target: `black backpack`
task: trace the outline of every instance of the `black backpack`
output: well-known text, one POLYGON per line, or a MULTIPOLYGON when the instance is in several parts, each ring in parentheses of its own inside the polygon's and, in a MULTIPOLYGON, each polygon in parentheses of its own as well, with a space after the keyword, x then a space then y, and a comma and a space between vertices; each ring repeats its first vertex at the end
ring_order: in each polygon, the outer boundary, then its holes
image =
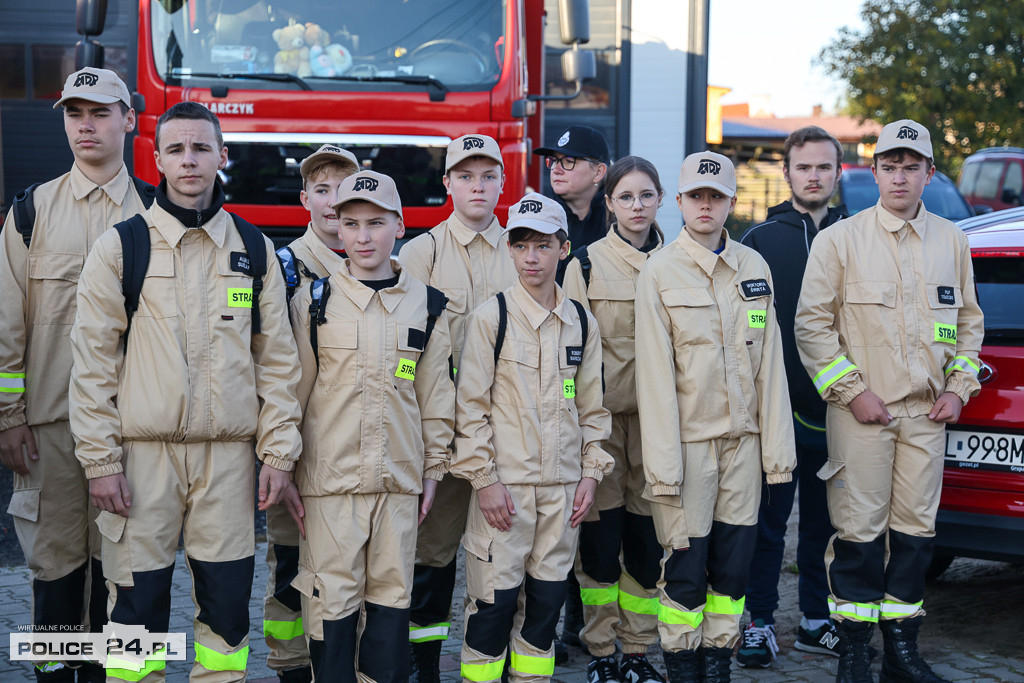
MULTIPOLYGON (((497 364, 502 349, 507 327, 507 323, 508 317, 506 300, 503 292, 498 292, 496 296, 499 309, 499 318, 494 349, 494 363, 497 364)), ((582 304, 574 299, 569 299, 576 309, 580 319, 582 331, 582 348, 585 348, 589 332, 589 323, 586 311, 582 304)))
POLYGON ((301 283, 303 277, 310 280, 315 280, 320 277, 311 272, 302 261, 297 258, 290 246, 284 246, 275 251, 285 281, 286 291, 286 301, 290 302, 295 292, 301 283))
MULTIPOLYGON (((309 308, 310 320, 309 338, 316 360, 318 371, 320 364, 318 349, 318 327, 327 322, 326 313, 326 305, 331 293, 329 276, 315 280, 310 286, 311 300, 309 308)), ((423 350, 426 349, 437 319, 446 308, 448 299, 441 290, 427 285, 427 321, 424 335, 423 350)), ((454 378, 451 355, 449 357, 449 375, 454 378)))
POLYGON ((588 247, 585 245, 573 252, 569 257, 579 260, 581 268, 581 272, 587 288, 589 288, 590 279, 592 267, 592 262, 587 251, 588 247))
MULTIPOLYGON (((148 267, 150 256, 150 241, 148 223, 139 213, 134 216, 114 225, 121 239, 123 259, 122 287, 124 295, 127 326, 124 335, 126 339, 131 326, 132 318, 138 307, 141 290, 148 267)), ((252 335, 260 334, 261 329, 260 312, 259 305, 267 261, 266 245, 262 232, 256 227, 235 214, 231 214, 236 228, 241 237, 251 265, 251 275, 253 279, 253 301, 251 323, 252 335)))
MULTIPOLYGON (((22 236, 25 245, 29 248, 33 231, 36 212, 33 196, 36 189, 41 183, 36 183, 15 196, 12 207, 15 227, 22 236)), ((148 209, 154 203, 156 188, 136 177, 131 176, 131 180, 144 206, 148 209)))

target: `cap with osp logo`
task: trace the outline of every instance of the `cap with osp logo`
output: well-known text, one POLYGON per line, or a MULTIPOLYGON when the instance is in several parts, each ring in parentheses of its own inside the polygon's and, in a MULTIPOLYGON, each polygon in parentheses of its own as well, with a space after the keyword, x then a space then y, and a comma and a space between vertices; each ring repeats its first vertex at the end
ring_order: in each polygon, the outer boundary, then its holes
POLYGON ((571 125, 559 138, 555 146, 537 148, 533 150, 533 154, 544 156, 553 156, 557 154, 579 158, 591 158, 608 165, 610 158, 607 141, 598 129, 583 125, 571 125))
POLYGON ((394 181, 388 176, 374 171, 362 171, 344 179, 338 187, 338 199, 332 207, 336 212, 346 203, 357 200, 366 201, 402 216, 401 200, 394 181))
POLYGON ((544 234, 554 234, 559 230, 568 231, 566 214, 563 208, 555 201, 538 193, 529 193, 509 209, 509 217, 506 228, 506 232, 516 228, 528 228, 544 234))
POLYGON ((80 99, 101 104, 111 104, 119 101, 131 108, 130 94, 125 84, 112 70, 88 67, 72 73, 67 78, 59 100, 53 106, 54 110, 68 100, 73 99, 80 99))
POLYGON ((736 178, 734 165, 728 157, 712 152, 706 151, 689 155, 684 159, 679 178, 678 193, 682 194, 694 189, 705 188, 715 189, 730 197, 734 197, 736 193, 736 178))
POLYGON ((359 164, 357 159, 353 153, 336 145, 330 144, 325 144, 304 159, 300 165, 300 173, 303 181, 307 181, 310 171, 315 164, 328 159, 340 163, 346 167, 350 173, 356 173, 359 169, 359 164))
POLYGON ((885 125, 882 130, 875 148, 875 155, 901 148, 912 150, 929 159, 933 159, 933 151, 929 130, 917 122, 909 119, 904 119, 885 125))
POLYGON ((480 134, 467 134, 455 139, 448 145, 445 166, 445 174, 465 159, 475 156, 480 156, 488 158, 496 162, 503 167, 503 160, 497 142, 491 137, 480 134))

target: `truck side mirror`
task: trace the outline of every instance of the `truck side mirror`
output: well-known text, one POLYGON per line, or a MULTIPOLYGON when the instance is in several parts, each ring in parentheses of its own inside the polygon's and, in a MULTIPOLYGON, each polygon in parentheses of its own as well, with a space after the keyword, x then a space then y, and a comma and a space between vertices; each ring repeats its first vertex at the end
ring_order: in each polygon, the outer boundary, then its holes
POLYGON ((103 32, 107 13, 107 0, 76 0, 76 32, 83 36, 98 35, 103 32))
POLYGON ((86 38, 77 42, 75 48, 75 58, 76 70, 88 67, 99 68, 103 68, 104 62, 104 46, 93 40, 86 38))
POLYGON ((560 30, 560 38, 563 44, 569 45, 579 43, 585 44, 589 42, 590 36, 589 7, 589 0, 559 0, 560 30))
POLYGON ((596 58, 593 52, 589 50, 581 50, 576 46, 571 50, 567 50, 561 54, 561 62, 562 76, 565 81, 576 82, 596 78, 596 58))

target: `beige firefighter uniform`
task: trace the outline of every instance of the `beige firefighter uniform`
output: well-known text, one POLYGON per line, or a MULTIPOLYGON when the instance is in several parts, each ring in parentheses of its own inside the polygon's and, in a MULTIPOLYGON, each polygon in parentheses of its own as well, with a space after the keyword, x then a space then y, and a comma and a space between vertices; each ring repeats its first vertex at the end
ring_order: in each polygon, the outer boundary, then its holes
POLYGON ((366 609, 358 671, 363 679, 393 680, 400 657, 383 657, 375 648, 394 648, 407 638, 419 496, 424 478, 440 480, 447 471, 454 426, 455 391, 450 371, 451 346, 447 312, 436 317, 429 339, 425 339, 428 326, 427 287, 391 261, 398 274, 397 283, 378 292, 350 276, 347 261, 329 278, 330 294, 326 300, 325 322, 317 326, 317 353, 310 341, 311 287, 302 288, 291 301, 291 315, 302 368, 299 397, 304 409, 302 428, 304 449, 295 477, 306 508, 306 540, 301 543, 299 574, 294 583, 301 594, 307 634, 318 680, 339 680, 352 675, 352 657, 341 658, 329 653, 354 653, 360 606, 366 609))
POLYGON ((499 532, 487 524, 473 495, 465 536, 467 587, 466 633, 462 649, 462 678, 471 681, 500 680, 511 633, 511 679, 515 681, 547 680, 553 670, 553 643, 555 625, 575 553, 578 531, 569 525, 576 486, 583 476, 599 480, 614 467, 612 458, 600 446, 610 433, 610 414, 602 405, 600 333, 591 314, 585 340, 575 306, 558 289, 555 310, 545 310, 519 282, 504 292, 507 308, 507 325, 497 364, 494 357, 499 321, 498 299, 491 299, 469 316, 456 404, 457 439, 451 473, 469 481, 475 490, 501 481, 509 491, 517 508, 510 532, 499 532), (522 588, 524 604, 516 610, 522 588))
POLYGON ((659 540, 666 551, 659 588, 659 630, 664 650, 679 651, 703 647, 732 648, 738 638, 747 574, 755 540, 762 468, 769 484, 789 481, 796 465, 790 404, 768 267, 756 252, 729 239, 723 229, 724 248, 719 255, 699 245, 684 229, 678 239, 650 258, 637 283, 636 314, 637 390, 647 488, 659 540))
POLYGON ((880 619, 902 619, 922 614, 925 571, 934 534, 943 463, 945 426, 927 418, 937 398, 949 391, 966 403, 978 390, 978 355, 983 335, 983 317, 977 302, 968 239, 956 225, 927 212, 922 203, 915 217, 907 222, 886 211, 880 203, 824 231, 812 245, 796 317, 796 336, 801 358, 822 398, 828 402, 829 461, 818 475, 828 482, 827 494, 832 521, 837 531, 827 553, 832 618, 874 622, 880 619), (894 418, 887 426, 857 423, 848 407, 849 402, 867 389, 877 395, 894 418))
MULTIPOLYGON (((276 505, 266 511, 268 581, 264 602, 263 633, 269 649, 267 664, 270 669, 280 671, 307 666, 310 661, 304 635, 299 594, 291 584, 297 573, 300 535, 297 525, 283 505, 276 505)), ((316 235, 310 222, 304 234, 288 245, 298 263, 299 288, 332 273, 343 264, 343 257, 331 249, 316 235)))
POLYGON ((27 424, 31 427, 40 458, 34 462, 26 458, 29 475, 16 474, 9 509, 32 579, 34 625, 80 625, 86 615, 98 630, 106 618, 106 598, 99 558, 99 536, 91 520, 96 514, 89 501, 88 483, 75 456, 68 420, 68 390, 72 361, 69 333, 76 313, 75 289, 87 255, 96 239, 111 225, 145 209, 124 165, 108 184, 98 187, 74 165, 69 173, 37 187, 34 192, 35 220, 32 229, 29 248, 14 223, 15 211, 8 212, 0 245, 0 328, 0 431, 27 424), (96 593, 95 604, 84 614, 90 592, 96 593))
MULTIPOLYGON (((110 615, 114 623, 141 624, 156 632, 168 625, 174 555, 183 521, 186 555, 194 581, 196 659, 190 679, 215 682, 244 680, 248 653, 248 606, 253 574, 253 446, 264 464, 290 471, 299 453, 298 359, 288 326, 283 280, 268 239, 266 272, 259 302, 263 332, 252 335, 251 308, 237 305, 253 287, 243 242, 229 214, 219 208, 224 197, 218 186, 214 206, 200 213, 173 206, 159 187, 156 202, 143 216, 149 226, 151 256, 127 343, 122 338, 127 322, 122 291, 122 250, 118 234, 111 230, 99 238, 85 265, 78 292, 78 315, 71 337, 74 360, 70 394, 71 422, 79 459, 89 479, 124 472, 133 498, 128 518, 102 511, 97 521, 102 536, 104 571, 111 594, 110 615), (185 228, 183 215, 203 219, 200 227, 185 228)), ((143 671, 145 681, 164 680, 163 662, 150 660, 143 671)), ((108 678, 137 680, 138 673, 108 668, 108 678)))
MULTIPOLYGON (((459 367, 468 314, 479 305, 515 282, 516 273, 497 218, 483 231, 477 232, 464 225, 453 213, 449 219, 404 245, 398 257, 404 268, 414 277, 441 290, 449 298, 448 311, 455 368, 459 367)), ((449 476, 440 481, 431 512, 420 526, 417 539, 415 578, 409 637, 413 643, 447 639, 450 627, 450 610, 456 579, 455 557, 465 526, 472 488, 465 480, 449 476)))
POLYGON ((579 637, 593 657, 613 655, 618 637, 624 654, 644 653, 657 637, 658 602, 656 584, 660 574, 661 547, 656 536, 648 501, 641 496, 645 485, 635 375, 634 304, 637 277, 650 256, 662 247, 657 231, 650 231, 651 239, 643 249, 637 249, 620 235, 615 225, 607 236, 587 247, 589 282, 585 279, 582 261, 574 257, 567 266, 562 289, 567 296, 583 303, 597 319, 601 333, 605 386, 604 405, 612 414, 611 438, 603 446, 613 458, 616 466, 597 488, 594 508, 581 528, 576 566, 585 623, 579 637))

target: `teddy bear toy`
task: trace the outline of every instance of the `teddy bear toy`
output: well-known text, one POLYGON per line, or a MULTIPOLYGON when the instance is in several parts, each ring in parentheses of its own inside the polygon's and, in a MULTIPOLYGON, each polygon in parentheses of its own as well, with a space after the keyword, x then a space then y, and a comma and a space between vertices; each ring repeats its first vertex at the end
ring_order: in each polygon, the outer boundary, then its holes
POLYGON ((333 43, 323 47, 316 45, 310 48, 310 64, 313 76, 330 77, 343 74, 351 65, 353 60, 349 51, 340 44, 333 43))
POLYGON ((309 59, 309 48, 305 42, 306 26, 296 23, 293 19, 289 19, 288 25, 275 30, 272 35, 279 49, 274 58, 274 73, 286 73, 304 77, 312 74, 309 59))

